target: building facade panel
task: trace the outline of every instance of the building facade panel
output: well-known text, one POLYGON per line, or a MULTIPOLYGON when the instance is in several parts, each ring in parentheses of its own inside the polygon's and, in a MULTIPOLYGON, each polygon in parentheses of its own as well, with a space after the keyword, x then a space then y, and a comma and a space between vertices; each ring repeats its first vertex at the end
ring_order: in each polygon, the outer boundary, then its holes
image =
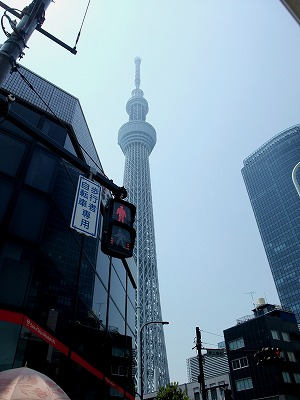
MULTIPOLYGON (((72 165, 60 158, 28 133, 3 119, 0 128, 0 198, 1 202, 0 231, 0 370, 15 368, 26 365, 47 375, 60 385, 71 398, 81 400, 87 399, 124 397, 132 400, 134 396, 133 355, 135 344, 135 322, 134 317, 135 291, 122 260, 110 258, 100 252, 100 228, 96 239, 82 235, 70 228, 70 223, 78 178, 82 173, 72 165), (121 349, 117 356, 115 348, 121 349)), ((6 82, 0 94, 3 100, 8 92, 15 94, 16 100, 10 109, 83 161, 92 156, 100 172, 102 169, 78 100, 28 70, 21 68, 21 72, 34 81, 39 97, 33 94, 18 74, 13 74, 6 82), (51 115, 47 100, 55 110, 56 116, 51 115), (45 102, 40 103, 39 95, 45 102)))

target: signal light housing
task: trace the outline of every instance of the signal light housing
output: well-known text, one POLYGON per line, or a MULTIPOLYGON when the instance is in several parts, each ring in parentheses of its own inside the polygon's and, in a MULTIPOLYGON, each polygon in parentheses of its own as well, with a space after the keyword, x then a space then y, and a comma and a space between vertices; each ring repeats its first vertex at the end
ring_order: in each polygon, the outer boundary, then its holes
POLYGON ((280 360, 282 359, 281 354, 281 350, 280 348, 270 347, 265 347, 267 348, 263 348, 254 354, 254 355, 257 360, 257 365, 262 364, 270 363, 276 361, 280 360))
POLYGON ((135 242, 136 232, 133 227, 136 211, 136 207, 132 204, 123 200, 110 198, 108 201, 104 211, 102 233, 101 249, 103 253, 118 258, 127 258, 132 257, 135 242))

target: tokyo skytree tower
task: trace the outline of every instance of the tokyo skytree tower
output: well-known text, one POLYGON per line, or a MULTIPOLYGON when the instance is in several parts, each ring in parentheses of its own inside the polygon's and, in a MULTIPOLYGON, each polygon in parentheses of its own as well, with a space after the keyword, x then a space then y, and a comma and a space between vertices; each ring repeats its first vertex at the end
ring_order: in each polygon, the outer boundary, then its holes
POLYGON ((134 204, 137 209, 135 226, 137 234, 134 256, 138 269, 137 314, 138 346, 142 348, 141 361, 139 358, 139 368, 142 369, 143 393, 150 393, 169 383, 169 375, 163 327, 160 323, 148 323, 154 321, 162 321, 157 266, 153 214, 149 157, 156 143, 156 132, 152 125, 144 121, 149 110, 147 100, 143 97, 144 93, 140 88, 140 70, 141 58, 135 57, 135 88, 132 92, 132 97, 127 101, 126 110, 129 116, 129 121, 120 128, 118 136, 118 142, 125 156, 124 185, 128 193, 128 201, 134 204))

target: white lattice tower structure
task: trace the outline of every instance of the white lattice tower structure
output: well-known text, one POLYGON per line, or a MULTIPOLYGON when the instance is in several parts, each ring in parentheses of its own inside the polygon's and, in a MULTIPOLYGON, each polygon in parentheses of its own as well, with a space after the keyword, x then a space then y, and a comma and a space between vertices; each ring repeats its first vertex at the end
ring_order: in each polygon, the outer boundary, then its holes
POLYGON ((143 325, 151 321, 162 321, 157 266, 155 239, 150 175, 149 156, 156 143, 156 132, 152 125, 145 121, 149 109, 147 100, 143 96, 143 92, 140 88, 140 70, 141 58, 135 57, 135 88, 132 92, 132 97, 127 101, 126 110, 129 116, 129 121, 120 128, 118 136, 118 142, 125 156, 124 185, 128 192, 128 201, 136 205, 137 209, 135 226, 137 235, 134 257, 138 267, 137 320, 138 346, 142 340, 142 356, 143 383, 144 393, 150 393, 169 383, 169 375, 163 328, 162 324, 151 324, 143 325))

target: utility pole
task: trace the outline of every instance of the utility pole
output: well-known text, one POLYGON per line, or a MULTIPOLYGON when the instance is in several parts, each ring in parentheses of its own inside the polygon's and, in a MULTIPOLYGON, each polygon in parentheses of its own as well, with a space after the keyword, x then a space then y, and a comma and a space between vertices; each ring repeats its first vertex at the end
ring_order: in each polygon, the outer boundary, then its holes
POLYGON ((202 400, 206 400, 207 399, 207 395, 205 386, 205 382, 203 364, 203 359, 201 351, 202 347, 201 339, 201 335, 199 327, 196 327, 196 347, 198 352, 199 372, 198 381, 200 385, 200 388, 202 396, 202 400))
POLYGON ((33 0, 29 6, 25 7, 21 14, 21 18, 18 24, 14 21, 10 20, 10 25, 13 30, 13 33, 9 35, 7 40, 3 44, 0 49, 0 86, 1 86, 7 75, 15 69, 17 59, 22 58, 24 49, 27 47, 26 45, 33 31, 42 25, 45 19, 45 11, 53 0, 33 0))

